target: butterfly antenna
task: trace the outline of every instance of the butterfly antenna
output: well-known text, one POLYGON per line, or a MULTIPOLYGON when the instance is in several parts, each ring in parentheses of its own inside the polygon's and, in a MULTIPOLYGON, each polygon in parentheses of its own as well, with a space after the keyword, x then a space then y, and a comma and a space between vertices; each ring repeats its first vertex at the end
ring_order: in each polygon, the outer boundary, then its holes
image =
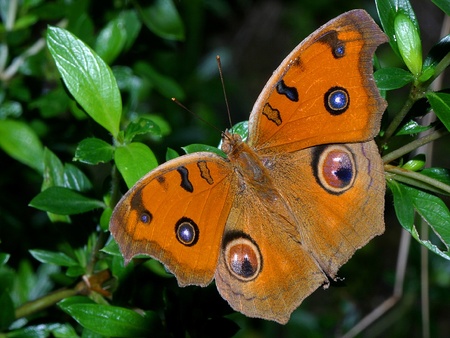
POLYGON ((229 103, 225 89, 224 78, 222 70, 221 60, 219 55, 217 55, 216 58, 218 66, 219 73, 221 81, 224 97, 227 111, 230 127, 230 128, 233 126, 231 118, 230 108, 229 107, 229 103))
POLYGON ((222 133, 222 131, 214 125, 200 116, 189 109, 179 101, 175 98, 173 96, 172 101, 185 110, 203 122, 214 129, 222 133))

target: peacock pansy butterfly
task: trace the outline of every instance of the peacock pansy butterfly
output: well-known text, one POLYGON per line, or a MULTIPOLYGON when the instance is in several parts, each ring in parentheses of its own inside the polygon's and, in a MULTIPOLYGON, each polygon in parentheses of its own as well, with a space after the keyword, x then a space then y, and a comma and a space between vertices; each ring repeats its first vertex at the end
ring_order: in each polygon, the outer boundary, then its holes
POLYGON ((271 77, 257 100, 250 115, 248 140, 244 143, 239 135, 224 131, 221 149, 227 154, 227 159, 210 152, 198 152, 166 162, 149 173, 127 192, 117 205, 111 218, 110 229, 127 263, 137 254, 146 254, 162 262, 176 277, 180 286, 193 285, 207 286, 214 278, 219 292, 234 309, 246 315, 286 323, 294 309, 319 286, 327 286, 330 279, 335 279, 339 268, 360 248, 384 230, 383 216, 385 187, 383 165, 373 138, 379 132, 381 116, 387 104, 380 96, 373 79, 372 59, 375 48, 388 39, 364 10, 354 10, 343 14, 321 27, 296 47, 285 59, 271 77))

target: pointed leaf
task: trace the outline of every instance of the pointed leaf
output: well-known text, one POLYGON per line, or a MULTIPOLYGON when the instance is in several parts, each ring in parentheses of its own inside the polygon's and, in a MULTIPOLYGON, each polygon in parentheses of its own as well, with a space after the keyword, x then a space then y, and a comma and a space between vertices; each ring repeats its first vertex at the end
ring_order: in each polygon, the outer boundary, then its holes
POLYGON ((96 138, 88 138, 83 140, 79 143, 75 152, 74 160, 93 165, 100 163, 107 163, 113 159, 114 149, 112 145, 100 139, 96 138))
POLYGON ((376 82, 377 86, 380 90, 390 90, 397 89, 403 87, 414 80, 414 76, 409 72, 400 68, 392 67, 384 68, 377 70, 374 74, 374 78, 376 82))
POLYGON ((140 9, 140 13, 146 26, 154 33, 160 37, 166 39, 179 41, 184 40, 184 27, 177 10, 172 0, 155 0, 152 5, 144 9, 140 9))
POLYGON ((43 151, 44 149, 38 137, 33 129, 32 129, 26 124, 22 122, 14 120, 0 120, 0 146, 8 155, 22 163, 36 170, 41 173, 43 172, 43 151))
POLYGON ((435 113, 446 128, 450 131, 450 94, 429 92, 426 95, 435 113))
POLYGON ((57 214, 66 215, 76 214, 86 212, 95 209, 104 207, 104 202, 86 197, 70 189, 59 187, 50 187, 43 191, 33 198, 29 205, 35 208, 57 214))
POLYGON ((155 156, 148 146, 142 143, 134 142, 123 146, 116 148, 114 159, 118 169, 127 184, 128 188, 130 188, 142 177, 157 166, 157 161, 155 156))
POLYGON ((201 152, 205 151, 207 152, 211 152, 223 157, 226 157, 225 153, 220 149, 216 147, 202 144, 193 144, 182 147, 186 154, 189 154, 197 152, 201 152))
POLYGON ((101 58, 90 48, 84 43, 68 31, 57 27, 49 27, 47 34, 47 44, 66 86, 75 99, 92 118, 106 129, 116 138, 119 131, 119 126, 122 109, 121 104, 121 99, 117 84, 111 70, 101 58))
POLYGON ((124 337, 144 337, 155 336, 155 334, 161 328, 157 315, 152 313, 143 316, 132 310, 119 307, 95 304, 75 304, 59 303, 58 305, 67 313, 73 317, 80 325, 92 331, 105 336, 124 337))
POLYGON ((79 263, 72 258, 61 252, 55 252, 44 250, 34 249, 36 250, 29 250, 30 254, 37 260, 42 263, 47 263, 56 265, 69 267, 70 266, 77 266, 78 264, 79 263))
POLYGON ((443 11, 449 16, 450 16, 450 2, 447 0, 433 0, 431 1, 435 4, 443 11))
POLYGON ((158 135, 158 137, 161 133, 159 126, 150 119, 146 118, 140 118, 138 121, 132 122, 128 125, 125 131, 124 138, 125 138, 125 142, 129 142, 133 140, 133 138, 137 135, 150 133, 154 135, 158 135))

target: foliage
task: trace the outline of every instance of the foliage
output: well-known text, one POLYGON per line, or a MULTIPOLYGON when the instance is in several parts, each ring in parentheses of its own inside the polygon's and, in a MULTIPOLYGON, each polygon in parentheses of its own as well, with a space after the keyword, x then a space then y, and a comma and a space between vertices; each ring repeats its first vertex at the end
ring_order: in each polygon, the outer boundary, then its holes
MULTIPOLYGON (((219 79, 212 61, 217 50, 210 36, 221 36, 218 21, 231 26, 230 17, 257 7, 242 3, 158 0, 151 2, 116 2, 99 6, 92 1, 4 1, 0 2, 1 23, 0 28, 0 145, 2 162, 0 216, 0 337, 203 336, 232 336, 242 327, 240 334, 260 331, 271 337, 285 329, 286 336, 304 334, 319 336, 333 332, 344 317, 341 330, 348 329, 363 310, 352 309, 352 300, 340 304, 339 312, 313 316, 324 311, 308 300, 295 313, 286 328, 259 320, 251 320, 233 312, 212 287, 179 289, 173 277, 157 262, 143 257, 125 266, 116 244, 108 234, 109 219, 120 194, 128 188, 160 162, 179 155, 171 147, 202 141, 216 146, 220 134, 184 113, 170 100, 173 96, 189 105, 200 116, 216 126, 227 119, 214 111, 224 106, 219 79)), ((399 223, 421 244, 436 254, 440 262, 450 259, 450 212, 441 197, 450 195, 450 174, 448 169, 430 166, 423 155, 410 155, 415 149, 447 135, 450 128, 450 95, 447 88, 436 90, 431 86, 450 63, 450 35, 444 37, 430 49, 423 61, 419 22, 408 0, 377 0, 376 6, 382 27, 389 37, 391 49, 379 54, 375 79, 390 104, 378 141, 385 165, 386 179, 399 223), (433 241, 420 237, 416 215, 425 220, 434 234, 433 241), (433 111, 438 121, 422 125, 417 120, 433 111), (400 109, 391 108, 398 96, 404 97, 400 109)), ((247 110, 253 98, 242 94, 243 84, 234 78, 233 70, 225 57, 231 50, 224 50, 222 55, 231 104, 237 103, 237 114, 247 110)), ((286 21, 290 31, 304 24, 290 18, 289 13, 299 10, 298 5, 286 1, 286 21)), ((329 4, 324 0, 309 3, 308 11, 317 15, 329 4)), ((185 152, 212 150, 211 146, 192 144, 183 148, 185 152)), ((438 278, 447 287, 450 283, 450 269, 447 264, 438 278)), ((432 0, 441 10, 450 15, 447 0, 432 0)), ((396 329, 403 334, 412 324, 406 321, 396 329)), ((247 126, 241 122, 235 129, 245 135, 247 126)), ((332 12, 320 20, 325 21, 340 13, 332 12)), ((292 47, 299 41, 299 34, 293 34, 292 47)), ((319 26, 315 21, 303 35, 319 26)), ((332 300, 321 299, 320 304, 329 306, 332 300)), ((447 159, 450 148, 442 149, 447 159)))

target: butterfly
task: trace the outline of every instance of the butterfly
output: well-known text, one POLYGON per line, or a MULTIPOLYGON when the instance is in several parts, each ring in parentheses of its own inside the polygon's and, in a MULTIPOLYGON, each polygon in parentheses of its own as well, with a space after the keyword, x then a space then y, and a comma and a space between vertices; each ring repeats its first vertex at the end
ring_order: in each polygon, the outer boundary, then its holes
POLYGON ((373 79, 372 58, 376 48, 388 39, 365 10, 354 10, 343 14, 322 26, 303 41, 287 56, 265 85, 250 114, 248 139, 244 142, 240 135, 225 131, 222 136, 222 149, 227 157, 208 152, 197 152, 168 161, 147 174, 132 187, 117 204, 110 222, 110 229, 127 263, 136 255, 146 254, 162 262, 175 276, 180 286, 194 285, 205 286, 214 280, 220 295, 236 310, 246 315, 286 323, 292 313, 309 294, 337 277, 338 269, 360 248, 385 229, 383 217, 385 185, 383 165, 374 138, 379 133, 381 117, 387 105, 380 95, 373 79))

